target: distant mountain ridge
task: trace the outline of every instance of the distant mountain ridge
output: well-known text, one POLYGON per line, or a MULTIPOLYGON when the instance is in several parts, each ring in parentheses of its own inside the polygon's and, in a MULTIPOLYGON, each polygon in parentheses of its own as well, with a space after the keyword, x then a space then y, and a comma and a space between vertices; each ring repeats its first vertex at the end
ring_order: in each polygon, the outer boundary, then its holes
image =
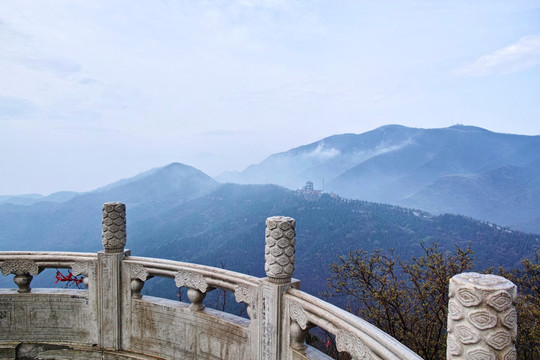
POLYGON ((295 189, 310 180, 326 191, 333 191, 344 197, 399 205, 421 209, 436 213, 447 212, 471 216, 527 231, 540 232, 540 224, 536 221, 540 216, 540 177, 540 136, 530 136, 496 133, 477 127, 460 125, 438 129, 424 129, 410 128, 399 125, 387 125, 362 134, 334 135, 316 142, 270 156, 257 165, 252 165, 241 172, 224 174, 217 180, 241 183, 272 183, 295 189))
POLYGON ((0 195, 0 204, 4 204, 7 203, 17 205, 31 205, 38 202, 63 202, 75 197, 79 193, 68 191, 59 191, 61 192, 56 192, 49 195, 45 196, 38 194, 12 195, 14 196, 6 195, 0 195))
MULTIPOLYGON (((324 194, 319 197, 309 197, 276 185, 255 185, 219 184, 201 171, 186 165, 175 163, 74 197, 64 202, 38 202, 27 206, 8 204, 0 204, 0 249, 7 250, 101 251, 101 207, 104 202, 119 201, 127 203, 127 247, 137 256, 151 256, 218 266, 222 264, 228 269, 264 277, 264 227, 266 217, 277 215, 291 216, 297 220, 297 258, 295 275, 302 280, 303 288, 314 294, 324 291, 329 273, 329 265, 353 249, 394 249, 397 254, 406 257, 421 253, 420 241, 426 244, 438 242, 443 250, 454 250, 454 243, 464 248, 471 242, 479 268, 502 265, 509 267, 516 266, 523 257, 531 255, 534 247, 540 246, 539 236, 511 230, 469 218, 449 215, 433 216, 425 212, 388 205, 337 198, 324 194)), ((151 280, 145 287, 154 294, 169 288, 151 280)), ((177 296, 174 291, 163 296, 177 296)))
POLYGON ((91 251, 100 250, 101 210, 103 203, 113 201, 124 202, 128 209, 128 215, 131 222, 136 223, 147 218, 154 217, 176 206, 209 193, 219 186, 218 182, 202 172, 190 166, 178 163, 174 163, 164 167, 151 170, 129 179, 125 179, 95 190, 80 194, 62 202, 39 201, 30 205, 0 204, 0 248, 7 250, 68 250, 91 251))
MULTIPOLYGON (((220 181, 244 184, 275 184, 296 190, 308 180, 315 182, 315 188, 336 193, 343 197, 397 205, 424 210, 436 214, 448 213, 461 214, 511 227, 523 231, 540 233, 540 136, 530 136, 496 133, 477 127, 460 125, 438 129, 419 129, 396 125, 387 125, 365 133, 336 135, 271 156, 241 172, 227 172, 215 178, 220 181)), ((219 186, 218 182, 193 167, 176 163, 163 168, 152 169, 129 179, 125 179, 95 190, 101 200, 107 201, 118 195, 131 206, 137 206, 152 196, 163 207, 175 206, 177 199, 186 200, 199 196, 209 189, 219 186), (187 179, 193 179, 190 184, 176 185, 179 181, 174 174, 180 175, 185 169, 187 179), (148 183, 136 193, 129 189, 139 181, 148 183), (159 178, 161 186, 151 185, 159 178)), ((49 202, 58 204, 87 195, 87 193, 61 192, 46 196, 34 194, 20 196, 0 196, 0 204, 27 205, 49 202)))

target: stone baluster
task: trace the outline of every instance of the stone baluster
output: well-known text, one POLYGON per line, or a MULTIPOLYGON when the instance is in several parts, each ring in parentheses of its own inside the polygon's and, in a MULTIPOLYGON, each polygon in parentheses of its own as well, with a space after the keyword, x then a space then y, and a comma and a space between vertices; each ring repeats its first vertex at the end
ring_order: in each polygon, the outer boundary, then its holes
POLYGON ((141 265, 137 264, 132 264, 130 268, 131 281, 130 285, 132 298, 137 299, 141 299, 143 295, 142 295, 141 291, 145 283, 145 281, 153 277, 153 275, 149 274, 147 270, 141 265))
POLYGON ((191 288, 189 288, 187 292, 188 299, 189 299, 191 304, 190 304, 189 308, 193 311, 201 311, 204 309, 204 305, 202 303, 206 295, 206 292, 203 292, 197 289, 191 288))
POLYGON ((448 321, 447 359, 460 359, 513 360, 517 359, 515 344, 517 332, 517 314, 513 303, 517 296, 516 286, 511 282, 503 277, 492 275, 485 275, 474 273, 462 273, 451 278, 449 292, 448 321))
POLYGON ((130 255, 129 250, 124 250, 126 242, 126 209, 125 204, 116 202, 110 202, 103 205, 102 230, 102 243, 104 247, 104 251, 98 252, 97 278, 99 279, 97 292, 98 298, 98 325, 100 330, 99 335, 99 347, 117 350, 121 349, 121 309, 122 305, 121 286, 121 262, 123 258, 130 255))
POLYGON ((31 291, 30 284, 33 278, 32 274, 33 275, 37 275, 40 271, 38 265, 33 261, 29 259, 13 259, 4 261, 1 265, 1 271, 4 276, 11 274, 15 274, 13 281, 17 285, 19 293, 27 293, 31 291))
POLYGON ((266 219, 265 244, 265 270, 267 277, 263 281, 259 291, 259 306, 257 306, 257 318, 259 322, 259 334, 261 334, 256 358, 264 360, 274 360, 288 358, 286 348, 289 341, 288 329, 291 320, 282 318, 284 315, 282 294, 292 286, 299 287, 299 281, 292 281, 295 257, 295 220, 289 217, 275 216, 266 219))
POLYGON ((188 271, 178 271, 175 276, 175 282, 177 287, 188 287, 187 296, 191 303, 189 308, 193 311, 201 311, 205 308, 202 302, 206 296, 206 292, 214 289, 210 287, 202 275, 194 272, 188 271))
POLYGON ((305 351, 307 346, 305 342, 306 337, 309 331, 309 328, 304 329, 295 321, 291 322, 290 330, 291 344, 291 348, 301 353, 301 354, 305 354, 305 351))
POLYGON ((141 291, 144 286, 144 281, 138 278, 135 278, 131 280, 130 286, 132 294, 132 298, 137 299, 141 299, 143 295, 142 295, 141 291))
POLYGON ((310 328, 315 326, 309 322, 306 314, 303 308, 295 303, 291 303, 289 306, 289 315, 291 319, 290 332, 290 336, 291 340, 290 344, 291 348, 303 355, 305 355, 305 351, 307 346, 305 340, 310 328))

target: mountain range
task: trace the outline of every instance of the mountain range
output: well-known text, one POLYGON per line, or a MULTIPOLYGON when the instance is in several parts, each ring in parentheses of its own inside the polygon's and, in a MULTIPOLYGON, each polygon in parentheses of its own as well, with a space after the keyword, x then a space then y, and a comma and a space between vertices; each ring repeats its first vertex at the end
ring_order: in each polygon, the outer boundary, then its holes
POLYGON ((540 136, 530 136, 495 133, 481 128, 461 125, 438 129, 424 129, 410 128, 398 125, 387 125, 362 134, 346 134, 330 136, 319 141, 270 156, 258 164, 250 166, 241 172, 227 172, 215 178, 220 181, 244 184, 272 183, 296 190, 308 180, 313 181, 318 188, 328 192, 334 192, 343 197, 397 205, 425 210, 435 214, 450 213, 466 215, 521 230, 540 233, 540 136))
MULTIPOLYGON (((531 256, 534 248, 540 246, 539 236, 456 215, 433 215, 424 211, 322 194, 315 196, 276 185, 220 183, 193 167, 178 163, 173 163, 86 193, 70 194, 63 199, 45 197, 28 205, 6 202, 0 203, 0 249, 5 250, 101 251, 101 207, 104 202, 113 201, 125 202, 127 206, 128 234, 128 246, 136 256, 151 256, 218 266, 258 276, 264 276, 264 222, 267 217, 277 215, 293 216, 297 221, 297 259, 295 276, 303 281, 303 289, 315 294, 325 290, 330 264, 354 249, 392 249, 401 256, 408 257, 422 253, 420 242, 428 245, 435 242, 445 251, 470 244, 475 252, 478 269, 494 266, 515 267, 522 258, 531 256)), ((157 279, 144 288, 165 296, 175 296, 173 285, 166 287, 157 279)))

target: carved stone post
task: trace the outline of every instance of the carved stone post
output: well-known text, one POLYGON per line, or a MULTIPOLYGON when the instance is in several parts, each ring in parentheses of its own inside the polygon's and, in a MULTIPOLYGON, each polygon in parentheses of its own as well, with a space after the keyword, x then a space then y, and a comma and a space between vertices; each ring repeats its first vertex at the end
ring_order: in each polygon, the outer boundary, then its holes
POLYGON ((448 315, 447 359, 480 359, 493 360, 497 359, 510 360, 517 360, 515 345, 517 330, 517 313, 513 304, 517 295, 516 285, 503 277, 492 275, 483 275, 475 273, 463 273, 453 276, 450 281, 448 315))
POLYGON ((272 282, 279 283, 290 282, 294 270, 295 254, 295 220, 289 217, 277 216, 268 218, 267 217, 266 224, 265 259, 265 271, 268 277, 272 282))
MULTIPOLYGON (((106 250, 98 252, 98 323, 100 331, 99 336, 99 347, 117 350, 121 350, 121 310, 122 304, 121 287, 122 283, 121 274, 121 262, 124 257, 129 255, 130 251, 124 251, 124 247, 126 243, 126 220, 125 205, 122 203, 112 202, 103 204, 102 237, 102 244, 106 250)), ((124 279, 130 282, 131 279, 124 279)))
POLYGON ((299 287, 297 280, 293 286, 291 282, 294 269, 295 251, 295 220, 289 217, 276 216, 266 219, 265 270, 268 278, 263 281, 259 295, 258 317, 259 323, 259 341, 258 359, 267 360, 286 359, 283 355, 285 343, 289 341, 289 334, 284 335, 284 327, 290 325, 288 319, 284 320, 282 300, 283 293, 292 286, 299 287))
POLYGON ((116 202, 111 202, 103 204, 102 233, 102 243, 107 253, 123 253, 126 242, 126 209, 125 204, 116 202))

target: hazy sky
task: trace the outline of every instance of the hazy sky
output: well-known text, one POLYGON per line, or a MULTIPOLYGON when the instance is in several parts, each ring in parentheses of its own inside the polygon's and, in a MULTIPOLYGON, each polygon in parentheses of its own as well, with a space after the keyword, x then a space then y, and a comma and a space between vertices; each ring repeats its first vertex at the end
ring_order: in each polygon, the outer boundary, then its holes
POLYGON ((361 133, 389 123, 425 128, 444 127, 459 123, 483 127, 493 131, 534 135, 540 134, 540 1, 338 1, 232 0, 228 1, 0 0, 0 194, 49 193, 60 190, 86 191, 173 161, 190 164, 213 176, 225 170, 240 170, 270 155, 338 133, 361 133))

